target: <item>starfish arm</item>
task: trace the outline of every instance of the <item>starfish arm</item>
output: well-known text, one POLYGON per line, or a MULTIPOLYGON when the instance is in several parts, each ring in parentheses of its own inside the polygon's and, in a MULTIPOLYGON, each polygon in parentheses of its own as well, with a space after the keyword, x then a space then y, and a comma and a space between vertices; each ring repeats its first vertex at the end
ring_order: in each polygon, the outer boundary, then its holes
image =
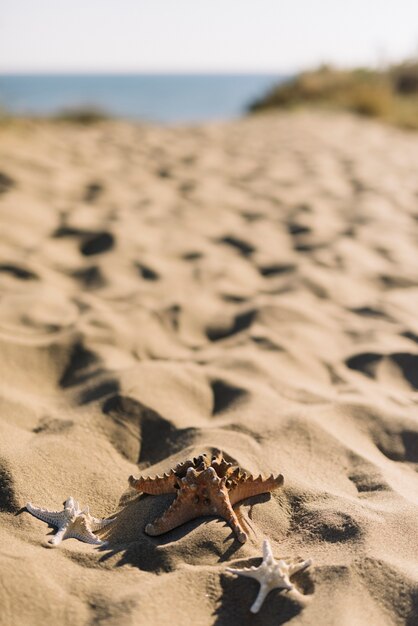
POLYGON ((71 496, 65 501, 64 506, 64 510, 66 511, 67 515, 71 517, 72 516, 77 515, 82 512, 78 502, 71 496))
POLYGON ((51 511, 38 507, 33 506, 31 503, 27 503, 26 506, 27 511, 37 518, 51 525, 56 527, 66 522, 67 521, 67 517, 63 511, 51 511))
POLYGON ((253 613, 258 613, 264 601, 268 594, 271 590, 269 586, 265 583, 261 583, 260 586, 259 592, 255 601, 249 610, 253 613))
MULTIPOLYGON (((186 460, 188 461, 178 463, 174 468, 172 471, 176 476, 184 477, 186 473, 189 468, 194 466, 195 465, 194 460, 186 460)), ((195 460, 198 460, 203 457, 199 457, 195 460)))
POLYGON ((226 476, 233 466, 233 464, 225 461, 223 458, 221 452, 217 455, 212 457, 211 465, 215 470, 218 476, 222 477, 226 476))
POLYGON ((132 476, 129 477, 129 485, 137 490, 137 491, 152 495, 157 495, 171 493, 175 493, 177 480, 175 473, 172 471, 168 474, 164 474, 163 476, 147 477, 140 477, 136 479, 132 476))
POLYGON ((214 462, 218 462, 222 461, 223 457, 222 451, 219 449, 214 449, 212 455, 211 460, 212 458, 212 463, 214 462))
POLYGON ((289 567, 289 576, 293 576, 295 573, 303 571, 312 565, 312 559, 309 559, 304 561, 300 561, 296 563, 292 563, 289 567))
POLYGON ((266 539, 263 542, 263 561, 264 561, 269 564, 274 562, 274 558, 270 542, 266 539))
POLYGON ((152 522, 145 527, 146 534, 153 536, 160 535, 173 529, 199 516, 199 512, 197 511, 189 494, 180 490, 170 507, 165 511, 163 515, 152 522))
POLYGON ((48 542, 50 545, 55 546, 59 545, 61 542, 65 537, 69 526, 69 522, 67 521, 66 523, 60 526, 57 532, 51 538, 48 542))
POLYGON ((86 543, 97 545, 101 545, 106 542, 104 542, 98 538, 95 534, 87 529, 82 532, 75 531, 70 529, 66 534, 65 538, 74 538, 86 543))
POLYGON ((216 512, 227 521, 232 528, 236 535, 238 540, 242 543, 245 543, 247 539, 247 535, 241 525, 235 513, 229 500, 228 494, 221 490, 212 494, 213 503, 216 508, 216 512))
POLYGON ((93 517, 92 517, 90 521, 90 525, 92 529, 94 532, 103 528, 112 523, 116 520, 116 517, 115 517, 111 519, 101 519, 93 517))
POLYGON ((266 479, 264 479, 259 475, 256 479, 252 476, 246 477, 246 475, 234 486, 230 490, 229 495, 232 506, 239 502, 250 497, 264 493, 270 492, 282 486, 284 480, 283 475, 279 474, 276 478, 272 475, 266 479))

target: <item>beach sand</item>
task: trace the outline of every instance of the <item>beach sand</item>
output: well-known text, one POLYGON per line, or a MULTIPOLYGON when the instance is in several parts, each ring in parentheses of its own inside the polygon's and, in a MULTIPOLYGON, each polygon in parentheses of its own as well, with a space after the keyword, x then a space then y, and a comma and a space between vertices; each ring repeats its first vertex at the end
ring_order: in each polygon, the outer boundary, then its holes
POLYGON ((0 621, 2 625, 251 625, 378 626, 418 623, 418 265, 417 242, 418 196, 418 136, 345 115, 299 113, 264 116, 191 128, 169 128, 110 121, 87 127, 48 121, 22 121, 0 126, 0 621), (218 448, 248 472, 285 475, 284 489, 244 501, 239 508, 250 538, 242 546, 221 518, 199 518, 159 537, 147 537, 143 528, 166 508, 173 496, 140 496, 128 488, 128 475, 155 475, 190 457, 218 448), (54 550, 44 547, 51 529, 22 508, 28 503, 56 510, 71 495, 98 517, 119 516, 101 535, 110 545, 101 549, 69 538, 54 550), (268 537, 276 556, 313 558, 313 565, 294 580, 298 593, 272 591, 255 617, 248 611, 258 592, 256 581, 226 573, 226 568, 260 564, 262 540, 268 537))

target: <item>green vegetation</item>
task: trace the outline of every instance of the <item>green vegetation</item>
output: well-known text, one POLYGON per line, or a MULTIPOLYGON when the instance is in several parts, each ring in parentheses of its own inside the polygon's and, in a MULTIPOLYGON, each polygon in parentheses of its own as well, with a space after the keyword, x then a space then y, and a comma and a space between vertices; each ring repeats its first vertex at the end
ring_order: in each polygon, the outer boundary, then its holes
POLYGON ((294 108, 304 106, 318 106, 330 109, 347 110, 364 116, 375 117, 405 128, 418 129, 418 61, 410 61, 381 71, 370 69, 339 70, 328 66, 322 66, 316 70, 303 72, 290 80, 274 88, 259 100, 250 105, 249 112, 257 112, 277 108, 294 108))
POLYGON ((86 126, 95 124, 109 119, 109 116, 105 112, 98 108, 85 106, 86 107, 79 107, 64 109, 51 118, 57 121, 77 124, 86 126))
POLYGON ((33 115, 29 116, 12 115, 4 108, 0 106, 0 126, 9 126, 13 124, 24 124, 29 122, 33 122, 41 120, 51 120, 60 123, 67 123, 85 126, 93 125, 110 119, 110 116, 100 109, 93 107, 81 107, 64 109, 51 116, 37 116, 33 115))

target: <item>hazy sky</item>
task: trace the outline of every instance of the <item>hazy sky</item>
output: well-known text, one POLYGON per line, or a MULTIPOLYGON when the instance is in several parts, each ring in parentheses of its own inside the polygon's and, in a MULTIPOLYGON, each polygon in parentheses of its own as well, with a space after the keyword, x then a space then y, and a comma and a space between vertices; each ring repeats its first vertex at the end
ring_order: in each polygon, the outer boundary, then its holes
POLYGON ((322 62, 333 62, 341 64, 364 64, 398 59, 418 53, 418 0, 0 0, 0 71, 227 71, 240 70, 288 72, 322 62))

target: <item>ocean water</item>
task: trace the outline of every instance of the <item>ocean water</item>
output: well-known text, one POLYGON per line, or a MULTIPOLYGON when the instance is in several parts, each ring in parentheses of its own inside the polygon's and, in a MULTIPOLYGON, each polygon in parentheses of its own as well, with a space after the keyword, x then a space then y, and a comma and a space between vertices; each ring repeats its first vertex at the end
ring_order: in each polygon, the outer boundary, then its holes
POLYGON ((167 123, 183 123, 232 118, 241 115, 249 104, 275 84, 284 80, 284 75, 264 74, 125 74, 113 75, 97 74, 89 75, 39 74, 21 75, 0 75, 0 106, 15 115, 50 115, 65 109, 86 106, 96 107, 111 115, 128 119, 139 119, 167 123))

